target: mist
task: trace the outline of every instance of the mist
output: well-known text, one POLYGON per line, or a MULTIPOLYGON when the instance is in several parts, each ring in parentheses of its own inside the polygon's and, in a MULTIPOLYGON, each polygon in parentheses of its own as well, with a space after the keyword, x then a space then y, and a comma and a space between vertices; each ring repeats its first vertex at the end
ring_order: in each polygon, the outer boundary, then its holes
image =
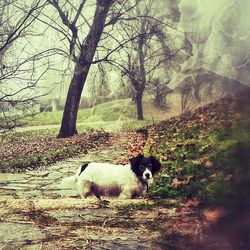
POLYGON ((183 69, 187 65, 197 67, 202 67, 210 70, 222 75, 238 80, 246 85, 250 86, 250 76, 249 72, 250 68, 250 23, 249 19, 250 7, 250 2, 247 0, 183 0, 179 3, 181 14, 180 25, 185 33, 194 32, 199 36, 199 42, 194 45, 194 56, 189 59, 183 66, 183 69))

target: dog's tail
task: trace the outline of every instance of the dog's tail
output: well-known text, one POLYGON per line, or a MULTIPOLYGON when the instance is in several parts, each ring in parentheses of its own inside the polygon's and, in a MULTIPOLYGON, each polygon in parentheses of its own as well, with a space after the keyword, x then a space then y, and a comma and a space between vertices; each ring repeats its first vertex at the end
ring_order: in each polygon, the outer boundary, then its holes
POLYGON ((62 185, 68 187, 72 188, 73 186, 74 188, 78 179, 78 176, 86 169, 89 164, 89 162, 86 162, 81 165, 80 166, 77 171, 75 175, 73 176, 67 177, 62 180, 62 185))
POLYGON ((74 174, 74 176, 70 176, 65 178, 62 180, 62 184, 63 186, 67 186, 72 188, 73 186, 74 188, 77 180, 77 178, 74 174))

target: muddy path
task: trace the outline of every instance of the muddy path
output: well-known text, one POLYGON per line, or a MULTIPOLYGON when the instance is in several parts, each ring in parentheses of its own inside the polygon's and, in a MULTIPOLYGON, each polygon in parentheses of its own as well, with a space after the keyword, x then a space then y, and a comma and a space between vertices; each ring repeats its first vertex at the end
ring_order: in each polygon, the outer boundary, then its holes
POLYGON ((120 200, 108 198, 106 203, 100 204, 95 198, 91 198, 83 200, 78 197, 77 192, 73 189, 66 189, 60 185, 63 177, 75 172, 80 163, 84 161, 117 161, 127 154, 130 138, 125 132, 118 135, 114 135, 108 146, 98 148, 83 155, 46 167, 21 173, 0 173, 0 249, 89 249, 187 249, 195 242, 202 240, 205 225, 202 217, 190 201, 171 201, 160 200, 154 201, 148 198, 131 200, 120 200))

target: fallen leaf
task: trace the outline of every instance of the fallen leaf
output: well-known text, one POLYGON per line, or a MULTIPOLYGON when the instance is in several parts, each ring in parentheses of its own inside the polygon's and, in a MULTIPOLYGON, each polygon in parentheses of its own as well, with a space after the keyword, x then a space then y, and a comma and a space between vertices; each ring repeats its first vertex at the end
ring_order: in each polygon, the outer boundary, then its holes
POLYGON ((183 205, 186 207, 197 207, 200 203, 201 202, 197 199, 190 199, 183 205))
POLYGON ((161 209, 159 212, 159 214, 167 214, 171 216, 172 214, 172 216, 176 214, 176 210, 178 209, 175 208, 171 208, 173 209, 161 209))
POLYGON ((207 160, 209 161, 206 161, 205 166, 209 168, 211 168, 215 165, 214 164, 211 160, 207 160))
POLYGON ((173 181, 171 185, 173 187, 178 188, 189 183, 189 180, 184 179, 186 180, 179 180, 175 178, 174 180, 173 178, 173 181))
POLYGON ((224 179, 226 181, 231 181, 233 177, 233 175, 232 174, 228 174, 224 179))
POLYGON ((221 208, 217 207, 215 208, 211 208, 204 210, 203 214, 208 222, 216 223, 220 218, 224 216, 224 210, 221 208))

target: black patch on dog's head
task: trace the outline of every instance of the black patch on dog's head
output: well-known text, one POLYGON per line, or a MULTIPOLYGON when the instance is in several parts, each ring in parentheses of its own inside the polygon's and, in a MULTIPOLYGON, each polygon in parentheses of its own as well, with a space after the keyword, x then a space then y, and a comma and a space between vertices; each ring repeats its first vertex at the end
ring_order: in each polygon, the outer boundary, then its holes
POLYGON ((80 166, 81 168, 79 175, 80 176, 82 172, 86 169, 89 164, 89 161, 88 163, 84 163, 80 166))
POLYGON ((136 157, 129 159, 131 166, 132 171, 138 176, 142 176, 142 174, 144 170, 144 169, 141 168, 143 167, 139 167, 141 163, 141 161, 144 157, 144 156, 140 154, 136 156, 136 157))
POLYGON ((152 166, 152 170, 151 170, 153 175, 159 171, 161 167, 161 165, 160 161, 153 156, 150 156, 149 158, 151 162, 152 166))
POLYGON ((144 156, 140 154, 135 157, 129 160, 130 162, 132 171, 137 175, 137 176, 142 177, 144 172, 146 169, 146 168, 150 170, 152 174, 153 175, 159 171, 161 166, 160 162, 154 157, 152 156, 148 157, 144 157, 144 156))

